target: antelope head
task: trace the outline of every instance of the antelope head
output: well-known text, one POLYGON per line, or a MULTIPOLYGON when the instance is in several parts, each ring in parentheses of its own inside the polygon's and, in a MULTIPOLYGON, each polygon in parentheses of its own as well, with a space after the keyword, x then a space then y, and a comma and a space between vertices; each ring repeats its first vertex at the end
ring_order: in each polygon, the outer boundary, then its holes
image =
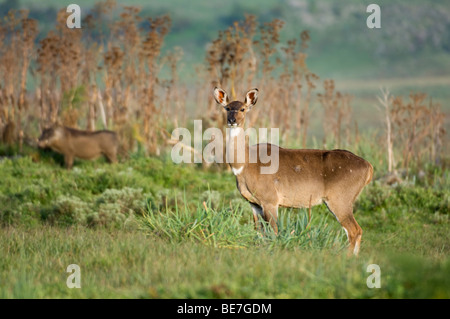
POLYGON ((230 127, 244 127, 246 113, 256 104, 258 97, 258 89, 255 88, 248 91, 245 97, 244 102, 236 101, 230 102, 227 93, 223 89, 215 87, 214 92, 214 97, 217 103, 223 106, 227 112, 227 125, 230 127))

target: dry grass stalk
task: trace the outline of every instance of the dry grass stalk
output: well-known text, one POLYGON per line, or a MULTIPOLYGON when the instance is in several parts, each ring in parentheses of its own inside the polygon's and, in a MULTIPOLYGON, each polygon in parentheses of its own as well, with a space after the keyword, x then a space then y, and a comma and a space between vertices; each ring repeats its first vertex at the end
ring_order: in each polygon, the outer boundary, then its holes
POLYGON ((392 99, 388 90, 380 88, 382 95, 377 97, 380 104, 383 106, 386 124, 386 143, 388 155, 388 172, 391 173, 395 167, 395 162, 393 148, 392 133, 391 116, 390 118, 391 113, 390 106, 392 103, 392 99))
POLYGON ((428 103, 425 102, 427 95, 423 93, 411 93, 409 96, 409 102, 405 102, 402 97, 397 96, 392 99, 392 106, 390 116, 392 120, 392 129, 395 142, 401 150, 401 161, 400 165, 408 172, 413 162, 417 169, 422 167, 424 163, 430 161, 435 163, 439 163, 442 149, 442 140, 445 136, 445 129, 443 126, 445 115, 440 109, 440 105, 433 104, 431 98, 428 103))
MULTIPOLYGON (((207 56, 208 71, 206 75, 206 80, 211 90, 214 86, 229 87, 232 99, 240 98, 235 94, 256 86, 264 96, 265 106, 257 108, 248 114, 248 126, 260 126, 283 127, 283 141, 288 142, 292 138, 300 144, 306 146, 310 112, 310 107, 318 76, 308 70, 306 63, 307 55, 305 51, 310 40, 308 31, 303 31, 298 39, 289 40, 286 44, 281 43, 281 31, 284 25, 283 21, 276 19, 259 26, 254 16, 247 15, 244 21, 234 23, 233 27, 219 33, 218 39, 214 40, 208 49, 207 56)), ((207 119, 208 124, 221 128, 225 127, 225 112, 216 106, 209 89, 207 93, 208 105, 207 119)))
POLYGON ((24 112, 26 112, 29 104, 26 87, 28 72, 34 48, 34 41, 37 35, 37 21, 33 19, 28 18, 28 11, 24 10, 16 11, 11 9, 8 14, 0 24, 0 73, 1 77, 0 88, 0 130, 4 125, 3 140, 10 144, 14 142, 18 136, 19 144, 19 150, 21 150, 24 136, 23 128, 24 120, 24 112))
POLYGON ((346 141, 345 145, 349 145, 350 135, 351 109, 350 105, 352 96, 348 94, 343 94, 338 91, 335 91, 335 84, 333 80, 325 80, 323 84, 324 86, 324 93, 318 94, 318 100, 322 106, 324 111, 323 127, 324 133, 323 144, 325 148, 328 142, 331 138, 335 148, 340 148, 344 146, 342 139, 342 127, 346 128, 344 132, 346 141))

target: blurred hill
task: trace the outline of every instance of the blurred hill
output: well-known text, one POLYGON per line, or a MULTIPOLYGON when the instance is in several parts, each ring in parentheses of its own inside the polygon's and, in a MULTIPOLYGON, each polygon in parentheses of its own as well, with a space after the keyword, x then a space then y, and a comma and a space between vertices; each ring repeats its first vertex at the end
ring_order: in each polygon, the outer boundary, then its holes
MULTIPOLYGON (((213 0, 175 0, 155 1, 135 0, 133 1, 116 1, 121 5, 142 7, 142 15, 156 16, 168 13, 172 20, 171 32, 166 39, 165 50, 181 47, 184 53, 183 60, 186 75, 194 70, 193 65, 204 62, 205 49, 209 42, 216 38, 219 30, 224 30, 237 20, 243 20, 246 13, 256 15, 259 23, 267 22, 277 18, 286 22, 281 36, 286 39, 296 37, 305 29, 310 30, 311 37, 308 66, 322 78, 331 77, 337 79, 363 79, 446 76, 450 70, 450 2, 446 0, 420 1, 416 0, 376 1, 381 7, 381 29, 368 29, 366 25, 367 16, 366 7, 370 2, 347 0, 336 1, 288 0, 231 1, 213 0)), ((54 25, 57 11, 71 3, 75 2, 82 7, 82 17, 91 10, 95 2, 84 0, 72 1, 48 0, 41 2, 30 0, 7 0, 0 4, 0 15, 5 15, 10 8, 30 9, 30 17, 39 20, 40 37, 44 36, 54 25)))

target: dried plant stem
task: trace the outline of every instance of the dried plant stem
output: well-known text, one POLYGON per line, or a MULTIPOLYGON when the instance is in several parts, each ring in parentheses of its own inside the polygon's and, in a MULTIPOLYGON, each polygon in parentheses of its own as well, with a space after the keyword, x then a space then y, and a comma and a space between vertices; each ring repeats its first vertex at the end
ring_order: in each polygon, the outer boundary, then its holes
POLYGON ((390 92, 386 89, 380 88, 382 96, 377 96, 379 103, 384 107, 384 111, 386 126, 386 135, 387 141, 386 141, 388 157, 388 173, 392 172, 395 166, 395 162, 393 150, 392 131, 391 127, 390 108, 391 100, 390 96, 390 92))

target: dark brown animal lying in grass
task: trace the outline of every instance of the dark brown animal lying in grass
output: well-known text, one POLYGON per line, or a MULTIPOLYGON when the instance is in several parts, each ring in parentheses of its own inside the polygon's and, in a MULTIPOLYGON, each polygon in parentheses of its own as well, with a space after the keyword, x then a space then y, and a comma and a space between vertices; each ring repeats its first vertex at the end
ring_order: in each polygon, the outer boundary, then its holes
POLYGON ((107 158, 109 162, 113 163, 117 162, 118 138, 115 132, 106 130, 96 131, 84 131, 66 127, 64 126, 55 126, 44 130, 38 141, 38 146, 41 148, 50 148, 54 151, 64 155, 65 164, 68 169, 72 169, 74 157, 89 160, 95 159, 103 155, 107 158))

